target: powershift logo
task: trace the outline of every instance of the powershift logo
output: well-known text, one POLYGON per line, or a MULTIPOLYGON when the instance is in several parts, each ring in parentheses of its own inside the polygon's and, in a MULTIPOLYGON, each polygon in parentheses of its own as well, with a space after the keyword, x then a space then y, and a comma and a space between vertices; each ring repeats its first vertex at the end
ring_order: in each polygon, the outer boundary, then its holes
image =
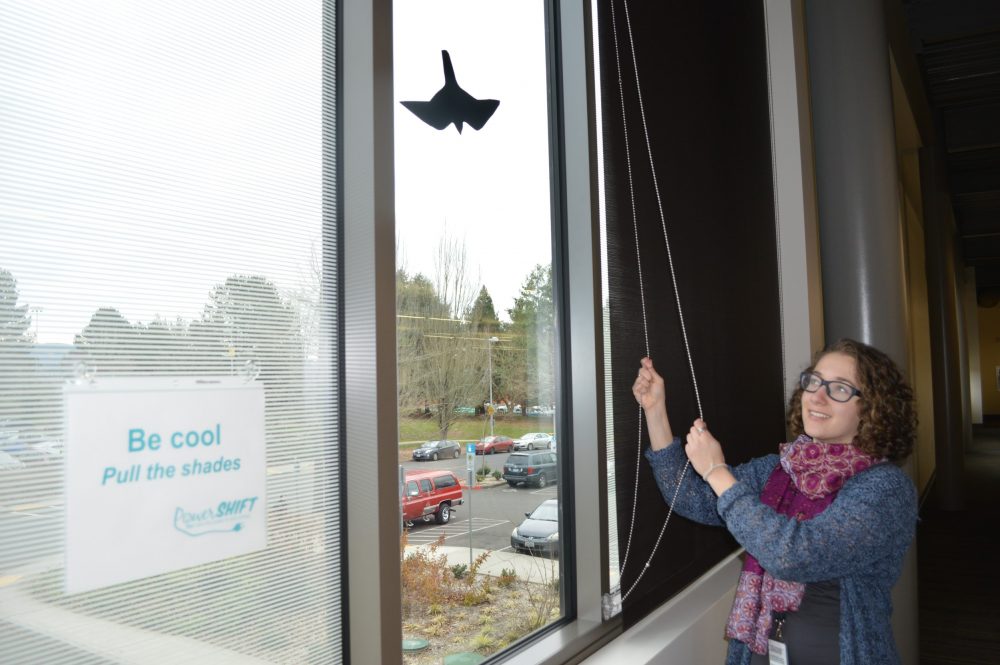
POLYGON ((240 532, 252 516, 258 497, 255 496, 220 502, 216 507, 209 507, 199 510, 189 511, 179 506, 174 509, 173 527, 188 536, 200 536, 211 533, 221 533, 240 532))

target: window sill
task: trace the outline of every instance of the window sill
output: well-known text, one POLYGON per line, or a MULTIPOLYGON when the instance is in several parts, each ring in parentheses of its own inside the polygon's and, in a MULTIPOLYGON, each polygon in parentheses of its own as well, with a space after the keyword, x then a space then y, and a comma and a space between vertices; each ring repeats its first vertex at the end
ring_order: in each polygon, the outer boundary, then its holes
POLYGON ((577 663, 581 662, 591 654, 620 635, 622 631, 621 618, 617 617, 611 620, 602 622, 579 620, 554 629, 527 644, 523 648, 513 650, 505 657, 501 655, 497 662, 513 665, 551 665, 577 663))

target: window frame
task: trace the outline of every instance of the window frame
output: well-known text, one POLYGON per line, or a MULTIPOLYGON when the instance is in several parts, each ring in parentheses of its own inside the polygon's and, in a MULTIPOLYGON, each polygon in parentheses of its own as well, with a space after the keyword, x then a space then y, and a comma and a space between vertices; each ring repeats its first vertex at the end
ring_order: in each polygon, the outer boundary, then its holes
MULTIPOLYGON (((399 526, 397 419, 394 406, 396 393, 392 63, 392 4, 387 0, 332 0, 338 15, 338 105, 341 111, 336 143, 341 151, 338 172, 343 237, 345 434, 346 478, 345 661, 400 663, 402 659, 398 536, 399 526)), ((589 654, 621 631, 620 619, 603 620, 601 598, 609 586, 603 397, 603 346, 600 313, 599 236, 595 158, 594 108, 589 1, 546 0, 550 45, 553 213, 563 231, 553 249, 553 277, 557 294, 559 381, 562 400, 558 421, 563 445, 559 459, 566 479, 561 490, 567 507, 561 532, 564 542, 573 542, 563 572, 565 617, 496 658, 513 663, 562 663, 589 654)))

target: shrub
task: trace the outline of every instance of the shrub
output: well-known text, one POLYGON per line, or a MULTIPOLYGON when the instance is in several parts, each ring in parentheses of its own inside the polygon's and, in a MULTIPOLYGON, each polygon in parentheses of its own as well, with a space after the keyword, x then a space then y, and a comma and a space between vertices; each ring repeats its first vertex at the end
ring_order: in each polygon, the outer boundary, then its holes
POLYGON ((500 480, 502 476, 502 472, 499 470, 494 470, 492 473, 492 477, 496 480, 500 480))
POLYGON ((512 569, 502 568, 498 581, 498 584, 502 587, 509 587, 516 581, 516 572, 512 569))
POLYGON ((472 648, 476 651, 488 654, 496 650, 497 646, 498 646, 497 641, 490 632, 484 630, 475 637, 472 642, 472 648))
POLYGON ((401 581, 403 610, 408 611, 415 607, 426 606, 440 606, 446 604, 450 595, 445 573, 447 569, 447 560, 444 554, 438 554, 437 550, 444 541, 443 535, 426 549, 417 549, 406 556, 405 549, 407 534, 404 532, 401 538, 401 581))
POLYGON ((477 574, 490 553, 485 551, 469 565, 461 564, 449 565, 445 555, 437 552, 444 541, 443 535, 433 544, 406 553, 407 535, 404 531, 400 541, 401 563, 402 609, 405 616, 421 610, 432 617, 424 633, 431 635, 443 634, 443 622, 450 616, 450 608, 459 605, 469 606, 485 604, 491 600, 492 587, 490 577, 477 574))

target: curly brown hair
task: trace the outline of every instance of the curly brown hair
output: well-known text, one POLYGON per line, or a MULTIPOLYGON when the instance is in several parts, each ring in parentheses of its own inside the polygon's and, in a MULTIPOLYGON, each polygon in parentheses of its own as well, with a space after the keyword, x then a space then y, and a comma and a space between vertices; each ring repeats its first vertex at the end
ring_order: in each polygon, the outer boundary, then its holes
MULTIPOLYGON (((915 441, 917 421, 914 405, 913 393, 896 364, 884 353, 866 344, 850 339, 841 339, 816 354, 810 367, 805 371, 812 372, 821 358, 830 353, 840 353, 855 359, 860 392, 859 403, 860 423, 854 444, 869 454, 895 462, 901 462, 910 454, 915 441)), ((803 389, 799 386, 790 399, 787 421, 790 432, 796 437, 805 433, 802 417, 801 401, 803 389)))

